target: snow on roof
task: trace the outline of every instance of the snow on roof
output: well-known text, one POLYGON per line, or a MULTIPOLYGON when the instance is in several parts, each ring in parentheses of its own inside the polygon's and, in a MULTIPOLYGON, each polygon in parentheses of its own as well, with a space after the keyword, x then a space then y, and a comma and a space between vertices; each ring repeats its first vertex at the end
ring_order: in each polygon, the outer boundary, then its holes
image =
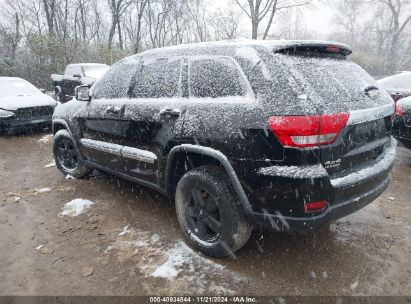
POLYGON ((313 46, 335 46, 348 51, 351 53, 351 48, 347 45, 338 42, 317 40, 261 40, 242 39, 238 40, 230 40, 214 42, 205 42, 189 44, 182 44, 149 50, 134 56, 165 56, 171 53, 182 53, 196 51, 210 52, 217 51, 222 48, 227 48, 236 49, 242 47, 258 47, 265 48, 269 51, 278 50, 296 47, 313 46))

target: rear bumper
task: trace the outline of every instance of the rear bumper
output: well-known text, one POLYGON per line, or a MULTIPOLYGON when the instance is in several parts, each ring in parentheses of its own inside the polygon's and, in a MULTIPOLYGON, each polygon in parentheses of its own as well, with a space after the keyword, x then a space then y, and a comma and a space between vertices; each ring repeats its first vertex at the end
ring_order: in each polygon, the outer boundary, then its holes
POLYGON ((385 191, 390 181, 390 176, 395 160, 396 142, 393 138, 383 157, 373 165, 343 177, 331 179, 322 166, 318 165, 299 168, 289 167, 271 167, 258 170, 259 174, 253 175, 248 179, 242 178, 248 190, 248 196, 253 206, 252 218, 255 226, 265 229, 280 231, 305 231, 314 230, 327 222, 341 218, 359 210, 373 201, 385 191), (328 205, 324 211, 313 213, 306 213, 304 209, 304 203, 314 202, 327 201, 328 205), (259 185, 254 187, 249 185, 259 185))
POLYGON ((353 197, 347 200, 331 205, 322 213, 318 215, 314 215, 307 217, 288 217, 277 214, 275 215, 254 212, 252 216, 255 225, 259 226, 265 230, 286 231, 311 231, 319 228, 330 221, 339 219, 355 212, 361 209, 371 203, 381 195, 385 191, 388 186, 390 181, 390 176, 383 178, 383 181, 367 192, 363 193, 359 196, 353 197))

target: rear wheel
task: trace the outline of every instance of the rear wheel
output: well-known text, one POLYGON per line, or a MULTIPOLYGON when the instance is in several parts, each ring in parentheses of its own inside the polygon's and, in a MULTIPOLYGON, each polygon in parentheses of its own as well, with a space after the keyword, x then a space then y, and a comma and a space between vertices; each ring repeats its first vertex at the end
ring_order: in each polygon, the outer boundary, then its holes
POLYGON ((193 246, 205 254, 214 257, 234 256, 234 252, 244 246, 250 238, 252 227, 250 223, 242 212, 241 208, 238 203, 238 199, 231 189, 230 183, 226 175, 217 168, 213 167, 201 167, 188 172, 181 179, 177 187, 175 200, 177 216, 181 227, 185 236, 193 246))
POLYGON ((54 141, 53 152, 56 165, 65 175, 70 175, 76 178, 82 178, 88 175, 92 170, 85 166, 80 164, 80 159, 78 151, 75 145, 73 140, 69 134, 67 130, 59 130, 54 137, 54 141))

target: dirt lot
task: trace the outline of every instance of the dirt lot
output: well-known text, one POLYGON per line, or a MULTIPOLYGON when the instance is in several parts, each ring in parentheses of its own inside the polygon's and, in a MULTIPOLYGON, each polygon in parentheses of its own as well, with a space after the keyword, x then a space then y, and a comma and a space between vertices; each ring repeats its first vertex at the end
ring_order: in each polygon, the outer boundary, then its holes
POLYGON ((237 259, 209 259, 195 252, 184 244, 171 202, 152 191, 96 171, 88 180, 67 180, 52 164, 51 135, 40 135, 0 138, 0 295, 172 295, 195 294, 292 295, 411 295, 411 152, 400 147, 391 185, 381 198, 364 209, 318 232, 303 236, 275 234, 253 237, 245 248, 238 252, 237 259), (85 199, 95 203, 81 215, 73 217, 61 215, 63 206, 74 199, 85 199))

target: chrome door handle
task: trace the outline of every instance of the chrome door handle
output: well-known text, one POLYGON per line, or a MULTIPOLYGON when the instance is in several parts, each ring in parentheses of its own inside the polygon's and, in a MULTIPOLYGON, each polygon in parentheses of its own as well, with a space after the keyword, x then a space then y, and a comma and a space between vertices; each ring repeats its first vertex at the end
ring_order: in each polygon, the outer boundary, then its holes
POLYGON ((160 111, 160 116, 164 118, 177 118, 181 115, 181 111, 178 109, 164 109, 160 111))

